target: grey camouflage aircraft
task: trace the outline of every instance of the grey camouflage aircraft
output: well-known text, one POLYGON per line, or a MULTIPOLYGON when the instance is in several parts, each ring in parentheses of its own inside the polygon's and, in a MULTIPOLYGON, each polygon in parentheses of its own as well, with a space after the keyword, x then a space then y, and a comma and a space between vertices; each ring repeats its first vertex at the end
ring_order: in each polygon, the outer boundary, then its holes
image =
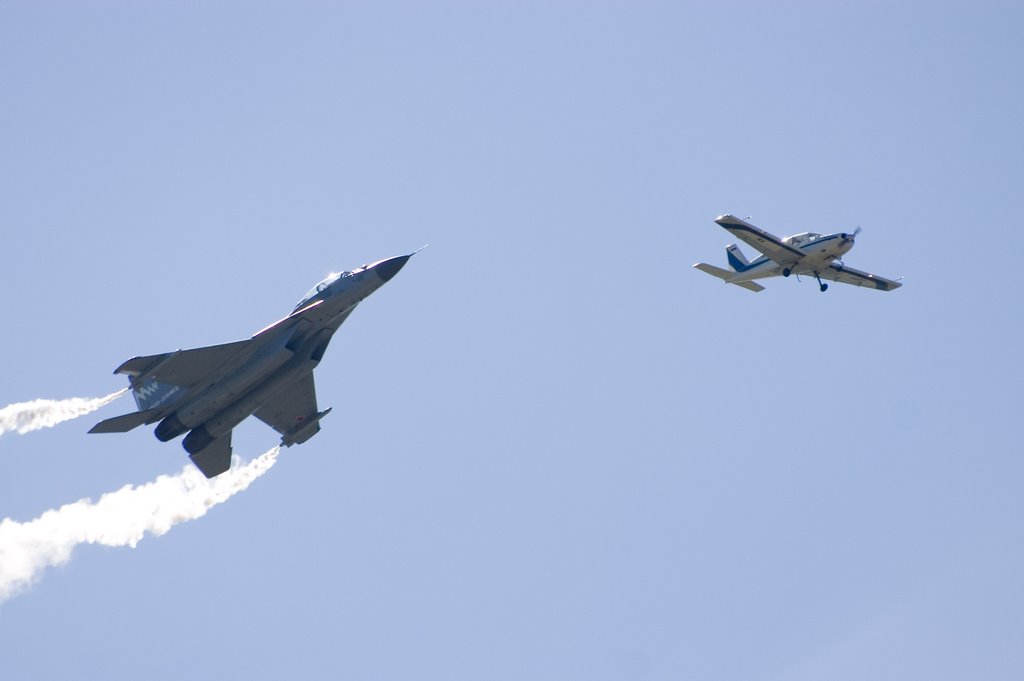
POLYGON ((230 468, 232 429, 252 414, 281 434, 281 446, 305 443, 320 430, 319 421, 332 410, 318 411, 312 370, 319 364, 335 332, 360 302, 397 274, 413 254, 388 258, 348 272, 331 273, 304 296, 292 313, 246 340, 129 359, 113 372, 127 375, 139 411, 103 420, 92 428, 89 433, 126 432, 138 426, 158 422, 154 435, 164 443, 188 432, 182 444, 196 466, 210 479, 230 468))

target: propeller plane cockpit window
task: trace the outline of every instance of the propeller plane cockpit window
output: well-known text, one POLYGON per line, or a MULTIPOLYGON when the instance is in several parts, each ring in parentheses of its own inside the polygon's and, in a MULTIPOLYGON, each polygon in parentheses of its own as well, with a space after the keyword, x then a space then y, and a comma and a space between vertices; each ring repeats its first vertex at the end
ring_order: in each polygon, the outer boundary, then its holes
POLYGON ((782 239, 782 242, 791 246, 798 247, 812 242, 820 238, 822 236, 817 233, 806 232, 782 239))

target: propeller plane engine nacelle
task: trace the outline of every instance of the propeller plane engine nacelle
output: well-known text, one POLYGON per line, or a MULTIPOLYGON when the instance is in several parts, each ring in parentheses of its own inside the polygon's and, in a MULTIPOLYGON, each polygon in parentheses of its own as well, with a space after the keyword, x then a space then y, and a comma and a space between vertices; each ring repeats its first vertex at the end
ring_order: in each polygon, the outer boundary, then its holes
POLYGON ((844 244, 847 243, 854 242, 856 237, 861 231, 861 227, 858 226, 851 234, 845 233, 841 233, 840 236, 844 244))

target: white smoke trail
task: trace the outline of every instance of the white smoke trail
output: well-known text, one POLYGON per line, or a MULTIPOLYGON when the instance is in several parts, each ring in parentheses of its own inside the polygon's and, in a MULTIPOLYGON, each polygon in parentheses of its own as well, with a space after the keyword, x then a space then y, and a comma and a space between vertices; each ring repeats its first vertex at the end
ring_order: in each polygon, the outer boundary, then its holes
POLYGON ((135 547, 147 532, 155 536, 162 535, 179 523, 201 517, 212 507, 242 491, 275 464, 279 450, 279 445, 242 466, 237 460, 229 471, 208 480, 190 463, 177 476, 162 475, 152 482, 135 487, 127 485, 116 491, 105 494, 96 502, 86 499, 45 512, 36 519, 21 523, 8 518, 0 522, 0 602, 4 601, 33 582, 43 569, 67 562, 74 548, 83 543, 135 547))
POLYGON ((61 400, 38 399, 26 402, 12 404, 0 409, 0 436, 9 431, 16 430, 20 435, 39 429, 52 427, 62 422, 88 414, 108 404, 127 392, 128 387, 104 397, 94 398, 72 398, 61 400))

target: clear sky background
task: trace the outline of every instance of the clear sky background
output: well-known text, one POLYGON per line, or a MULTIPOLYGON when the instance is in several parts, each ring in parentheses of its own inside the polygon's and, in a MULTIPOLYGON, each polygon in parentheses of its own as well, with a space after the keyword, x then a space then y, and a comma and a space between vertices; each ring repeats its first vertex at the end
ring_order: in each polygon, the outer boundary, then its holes
MULTIPOLYGON (((1020 291, 1024 14, 1019 3, 684 3, 45 3, 0 1, 1 405, 33 399, 107 395, 125 384, 110 372, 127 357, 236 340, 281 317, 322 275, 432 244, 344 324, 316 374, 320 407, 335 407, 315 439, 284 451, 277 466, 229 502, 133 549, 87 546, 0 607, 0 679, 340 678, 345 679, 1018 679, 1024 676, 1024 560, 1020 402, 1022 333, 1020 291), (691 269, 698 260, 722 264, 731 236, 712 221, 730 211, 776 234, 864 229, 846 263, 906 282, 894 293, 777 279, 756 295, 691 269)), ((92 415, 42 432, 0 438, 0 516, 26 522, 53 507, 180 471, 187 458, 178 441, 161 445, 147 428, 116 436, 85 435, 94 422, 135 408, 128 396, 92 415)), ((266 451, 279 437, 254 419, 236 431, 235 452, 247 459, 266 451)))

